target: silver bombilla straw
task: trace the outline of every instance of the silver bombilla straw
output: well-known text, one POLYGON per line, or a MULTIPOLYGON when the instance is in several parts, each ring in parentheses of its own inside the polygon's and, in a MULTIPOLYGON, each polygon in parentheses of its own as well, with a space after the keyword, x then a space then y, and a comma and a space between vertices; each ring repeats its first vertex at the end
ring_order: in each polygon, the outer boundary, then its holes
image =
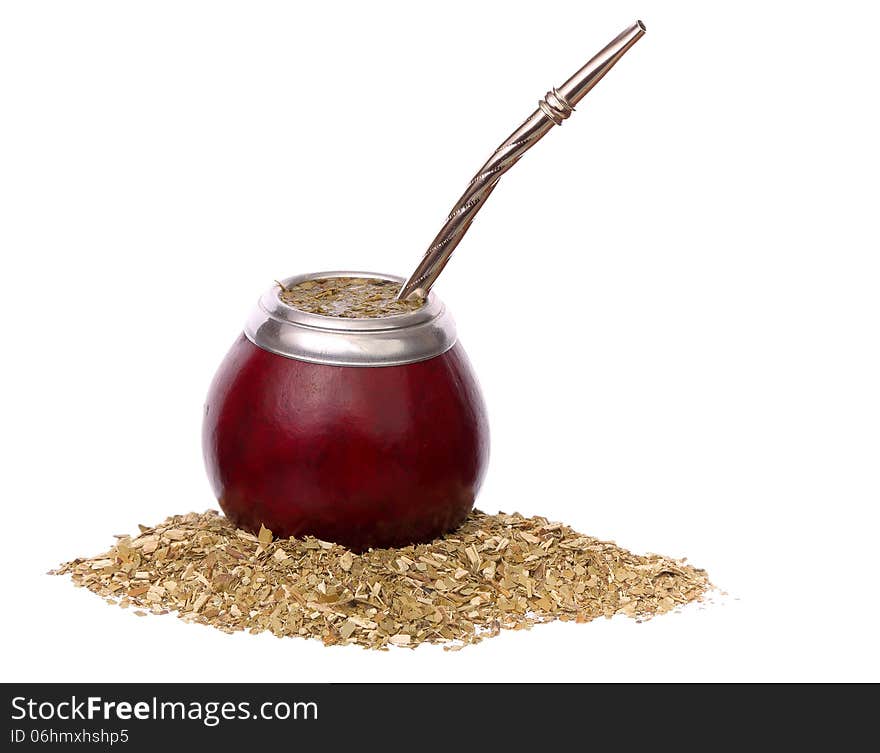
POLYGON ((398 301, 415 294, 424 297, 433 285, 472 222, 501 177, 538 141, 555 125, 561 125, 571 114, 578 103, 618 61, 645 32, 645 26, 640 20, 621 33, 561 86, 548 92, 536 111, 496 149, 491 158, 481 167, 449 214, 445 223, 425 253, 417 267, 398 293, 398 301))

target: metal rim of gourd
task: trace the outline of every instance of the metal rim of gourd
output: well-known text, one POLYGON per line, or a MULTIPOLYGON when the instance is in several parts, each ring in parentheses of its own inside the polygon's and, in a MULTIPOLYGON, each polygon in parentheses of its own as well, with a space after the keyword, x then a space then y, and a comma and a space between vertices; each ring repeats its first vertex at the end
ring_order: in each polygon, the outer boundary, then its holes
MULTIPOLYGON (((454 346, 457 339, 454 321, 442 301, 432 290, 423 306, 414 311, 374 318, 340 318, 302 311, 284 302, 280 296, 282 289, 277 283, 262 295, 245 326, 245 336, 258 347, 281 356, 314 363, 338 366, 370 367, 402 365, 429 359, 442 354, 454 346)), ((306 281, 338 277, 360 277, 386 280, 401 284, 404 278, 394 275, 364 271, 334 270, 296 275, 280 280, 285 289, 306 281)))

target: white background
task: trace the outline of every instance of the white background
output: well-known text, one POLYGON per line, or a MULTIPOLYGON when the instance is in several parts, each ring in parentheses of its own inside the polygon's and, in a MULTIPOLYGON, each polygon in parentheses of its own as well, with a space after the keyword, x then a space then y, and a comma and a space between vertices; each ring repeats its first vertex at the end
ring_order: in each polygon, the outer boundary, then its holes
POLYGON ((360 3, 6 2, 0 7, 0 224, 2 325, 3 680, 877 680, 877 507, 880 500, 880 262, 878 258, 878 28, 880 13, 872 3, 530 2, 360 3), (169 618, 138 618, 44 573, 62 560, 105 551, 115 533, 214 504, 202 468, 199 421, 209 380, 259 294, 277 277, 340 266, 408 274, 471 175, 544 94, 639 16, 649 31, 596 89, 503 180, 435 288, 451 308, 484 390, 492 424, 492 460, 479 507, 548 516, 633 549, 689 557, 732 595, 725 603, 637 624, 623 618, 510 633, 452 655, 431 647, 380 653, 265 635, 229 635, 169 618))

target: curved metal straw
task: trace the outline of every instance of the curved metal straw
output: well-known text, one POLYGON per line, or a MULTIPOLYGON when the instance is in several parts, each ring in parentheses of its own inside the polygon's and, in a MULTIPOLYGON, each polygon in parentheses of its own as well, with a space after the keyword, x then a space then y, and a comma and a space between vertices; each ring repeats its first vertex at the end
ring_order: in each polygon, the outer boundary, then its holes
POLYGON ((476 174, 449 214, 445 223, 431 244, 413 273, 402 287, 397 297, 400 301, 414 294, 425 297, 469 227, 475 216, 500 179, 522 156, 555 125, 559 125, 570 116, 577 104, 616 63, 647 30, 641 21, 636 21, 599 52, 558 89, 551 89, 539 103, 539 108, 515 131, 504 142, 476 174))

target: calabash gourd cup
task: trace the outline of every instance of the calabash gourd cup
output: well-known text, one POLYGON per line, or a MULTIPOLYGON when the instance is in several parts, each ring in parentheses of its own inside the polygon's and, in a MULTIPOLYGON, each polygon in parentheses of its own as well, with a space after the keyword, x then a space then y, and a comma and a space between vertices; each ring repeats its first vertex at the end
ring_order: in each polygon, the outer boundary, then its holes
MULTIPOLYGON (((265 293, 222 363, 208 392, 203 425, 203 450, 210 483, 224 513, 236 525, 257 532, 262 524, 280 537, 311 535, 361 551, 370 547, 400 546, 431 539, 460 525, 472 508, 488 462, 489 434, 483 397, 448 310, 432 291, 421 309, 379 318, 347 319, 304 312, 283 302, 278 285, 265 293)), ((363 277, 403 282, 399 277, 361 272, 329 272, 291 277, 281 282, 286 287, 326 277, 363 277)))
POLYGON ((206 404, 203 435, 204 454, 210 480, 222 509, 235 524, 256 532, 263 525, 283 537, 309 534, 357 549, 396 546, 427 540, 460 525, 472 507, 487 465, 489 440, 485 410, 478 384, 457 337, 452 319, 431 288, 500 178, 541 138, 572 115, 575 106, 645 33, 644 23, 636 20, 558 88, 550 89, 532 114, 495 151, 470 182, 409 279, 347 271, 295 276, 282 282, 283 288, 327 277, 367 277, 400 282, 399 300, 415 295, 426 302, 414 311, 377 318, 351 319, 311 314, 288 305, 280 298, 281 286, 267 292, 215 376, 206 404))

